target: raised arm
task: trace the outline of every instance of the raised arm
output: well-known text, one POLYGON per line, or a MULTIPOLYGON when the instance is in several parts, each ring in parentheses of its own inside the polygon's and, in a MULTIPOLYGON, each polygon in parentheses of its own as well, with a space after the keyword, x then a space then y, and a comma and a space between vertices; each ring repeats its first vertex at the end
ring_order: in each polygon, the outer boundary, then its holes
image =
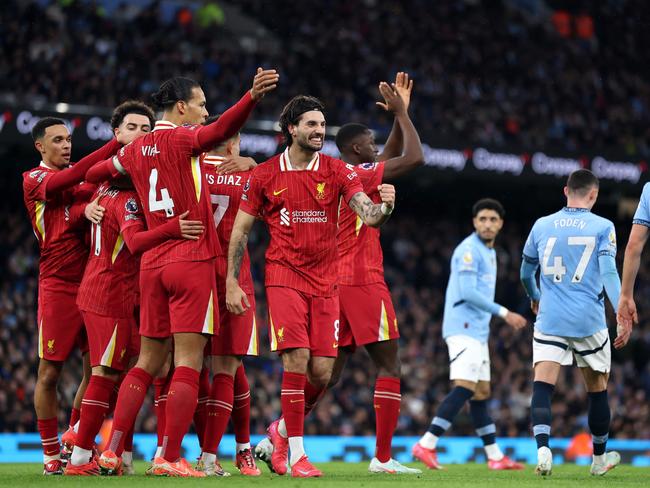
POLYGON ((393 185, 387 184, 383 184, 378 186, 380 197, 383 203, 375 205, 365 192, 358 192, 353 195, 348 203, 351 209, 362 219, 363 223, 371 227, 378 227, 387 221, 394 208, 395 200, 395 189, 393 185))
MULTIPOLYGON (((399 121, 395 118, 391 131, 381 154, 377 156, 377 161, 383 161, 400 156, 404 148, 404 141, 401 127, 399 121)), ((408 73, 402 72, 398 72, 395 80, 394 87, 402 101, 406 112, 408 112, 413 85, 413 81, 409 79, 408 73)), ((381 106, 382 104, 377 104, 381 106)))
POLYGON ((254 79, 252 88, 241 98, 239 102, 225 112, 214 122, 205 126, 198 128, 193 149, 196 155, 210 150, 220 142, 228 139, 234 135, 242 128, 258 101, 262 99, 266 93, 276 88, 279 76, 275 70, 263 70, 259 67, 254 79))
POLYGON ((245 254, 250 231, 255 221, 256 217, 240 209, 237 214, 234 223, 230 239, 228 251, 228 267, 226 281, 226 305, 228 310, 234 314, 243 314, 250 306, 247 296, 239 286, 239 279, 243 258, 245 254))
POLYGON ((383 180, 389 181, 411 171, 420 166, 424 165, 424 156, 419 136, 413 124, 408 115, 401 98, 397 93, 394 86, 392 87, 383 81, 379 87, 381 93, 385 100, 385 103, 377 103, 388 111, 392 111, 395 115, 395 122, 400 125, 403 138, 404 153, 385 161, 383 180))
POLYGON ((55 195, 83 181, 88 170, 97 163, 110 157, 116 153, 122 145, 115 139, 113 139, 106 144, 83 158, 78 162, 63 170, 55 174, 47 180, 45 191, 47 199, 55 195))

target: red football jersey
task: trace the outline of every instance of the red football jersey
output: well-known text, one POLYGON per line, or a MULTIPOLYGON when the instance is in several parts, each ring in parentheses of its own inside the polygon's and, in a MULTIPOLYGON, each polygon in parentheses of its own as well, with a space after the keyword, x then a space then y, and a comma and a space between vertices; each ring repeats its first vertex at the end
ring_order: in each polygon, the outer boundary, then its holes
POLYGON ((253 215, 262 215, 268 227, 271 239, 266 253, 265 286, 284 286, 318 296, 329 296, 337 293, 338 277, 338 256, 336 238, 340 197, 344 198, 346 204, 355 193, 362 192, 363 188, 353 167, 337 159, 317 153, 304 171, 294 170, 289 159, 289 152, 285 150, 254 169, 242 196, 241 210, 253 215))
POLYGON ((79 309, 110 317, 132 318, 138 302, 138 283, 140 256, 133 256, 124 242, 123 232, 128 227, 135 226, 135 232, 145 231, 144 219, 136 192, 132 190, 123 190, 104 183, 98 189, 93 198, 101 197, 99 204, 106 209, 101 224, 91 224, 91 234, 90 253, 77 298, 79 309))
POLYGON ((71 225, 69 210, 77 195, 82 191, 81 185, 77 185, 46 200, 45 188, 48 180, 57 172, 41 163, 39 167, 23 173, 23 182, 24 202, 28 212, 34 232, 38 240, 40 249, 39 279, 54 277, 67 281, 80 282, 83 274, 88 252, 84 239, 84 227, 71 225))
POLYGON ((131 178, 141 202, 148 229, 152 230, 166 223, 168 219, 189 211, 188 220, 200 220, 205 226, 205 230, 198 241, 181 239, 169 240, 142 254, 141 269, 150 269, 177 262, 210 260, 220 252, 212 217, 211 206, 198 154, 194 154, 193 150, 196 134, 196 126, 184 126, 178 127, 168 121, 157 121, 152 132, 144 135, 121 149, 114 158, 117 167, 122 166, 131 178))
MULTIPOLYGON (((233 226, 239 207, 244 187, 250 175, 250 171, 233 173, 226 175, 219 175, 216 168, 224 158, 205 154, 203 158, 203 167, 208 185, 214 220, 218 239, 221 250, 221 254, 218 259, 227 259, 227 253, 233 226)), ((247 249, 243 258, 239 281, 241 289, 247 293, 254 293, 253 283, 250 271, 250 258, 247 249)))
MULTIPOLYGON (((344 285, 361 285, 384 282, 383 255, 380 243, 380 232, 378 228, 368 227, 354 211, 347 206, 341 206, 339 218, 339 227, 337 236, 339 259, 339 269, 340 283, 344 285)), ((366 163, 356 166, 355 169, 366 193, 374 203, 381 203, 381 199, 377 188, 382 182, 384 171, 384 162, 379 163, 366 163)))

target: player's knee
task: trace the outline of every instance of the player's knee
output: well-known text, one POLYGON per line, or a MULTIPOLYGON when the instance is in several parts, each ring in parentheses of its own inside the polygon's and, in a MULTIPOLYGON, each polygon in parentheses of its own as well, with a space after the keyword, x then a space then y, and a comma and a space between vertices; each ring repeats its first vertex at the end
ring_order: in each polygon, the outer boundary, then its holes
POLYGON ((119 371, 112 368, 107 367, 103 366, 96 366, 92 368, 92 375, 95 376, 103 377, 115 382, 119 379, 120 373, 119 371))
POLYGON ((53 364, 48 362, 42 362, 39 366, 38 372, 38 376, 37 380, 41 387, 49 389, 56 389, 58 382, 60 374, 60 369, 53 364))
POLYGON ((332 377, 331 372, 325 371, 318 371, 314 373, 313 372, 309 374, 309 381, 314 387, 319 388, 325 388, 329 386, 331 382, 332 377))

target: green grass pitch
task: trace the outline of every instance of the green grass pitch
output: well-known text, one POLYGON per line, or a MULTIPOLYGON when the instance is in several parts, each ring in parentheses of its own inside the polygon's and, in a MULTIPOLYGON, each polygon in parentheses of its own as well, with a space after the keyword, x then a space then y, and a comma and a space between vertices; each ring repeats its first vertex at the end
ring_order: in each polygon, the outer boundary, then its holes
POLYGON ((424 471, 422 475, 380 475, 367 473, 368 463, 318 463, 317 467, 324 471, 324 477, 319 479, 299 480, 270 474, 265 465, 260 466, 264 474, 258 478, 247 478, 240 476, 229 462, 224 462, 224 467, 234 475, 226 478, 200 480, 196 479, 165 479, 144 476, 146 462, 136 462, 137 476, 115 478, 97 477, 46 477, 41 475, 42 465, 34 464, 0 464, 0 487, 20 488, 33 486, 54 487, 137 486, 176 487, 203 484, 212 487, 215 482, 223 487, 274 486, 296 487, 303 483, 311 483, 315 486, 328 487, 340 486, 377 488, 393 486, 399 484, 406 487, 411 485, 428 486, 469 487, 496 486, 500 488, 513 487, 573 487, 596 486, 605 487, 650 486, 650 468, 638 468, 627 466, 620 466, 603 477, 590 477, 588 466, 578 466, 567 464, 554 467, 553 475, 545 479, 535 476, 532 465, 519 472, 489 472, 484 464, 450 465, 443 471, 424 471))

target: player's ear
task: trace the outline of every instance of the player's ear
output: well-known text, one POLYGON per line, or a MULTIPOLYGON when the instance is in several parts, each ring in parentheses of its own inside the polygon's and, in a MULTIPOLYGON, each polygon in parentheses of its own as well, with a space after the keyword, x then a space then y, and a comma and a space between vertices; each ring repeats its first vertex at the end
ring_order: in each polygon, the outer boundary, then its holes
POLYGON ((569 195, 569 191, 568 186, 565 186, 563 190, 564 192, 565 197, 567 197, 567 199, 569 195))
POLYGON ((34 145, 36 149, 39 153, 44 153, 43 144, 42 145, 42 140, 39 139, 34 142, 34 145))
POLYGON ((186 112, 186 105, 185 101, 181 100, 180 100, 176 102, 176 107, 178 112, 182 115, 186 112))

